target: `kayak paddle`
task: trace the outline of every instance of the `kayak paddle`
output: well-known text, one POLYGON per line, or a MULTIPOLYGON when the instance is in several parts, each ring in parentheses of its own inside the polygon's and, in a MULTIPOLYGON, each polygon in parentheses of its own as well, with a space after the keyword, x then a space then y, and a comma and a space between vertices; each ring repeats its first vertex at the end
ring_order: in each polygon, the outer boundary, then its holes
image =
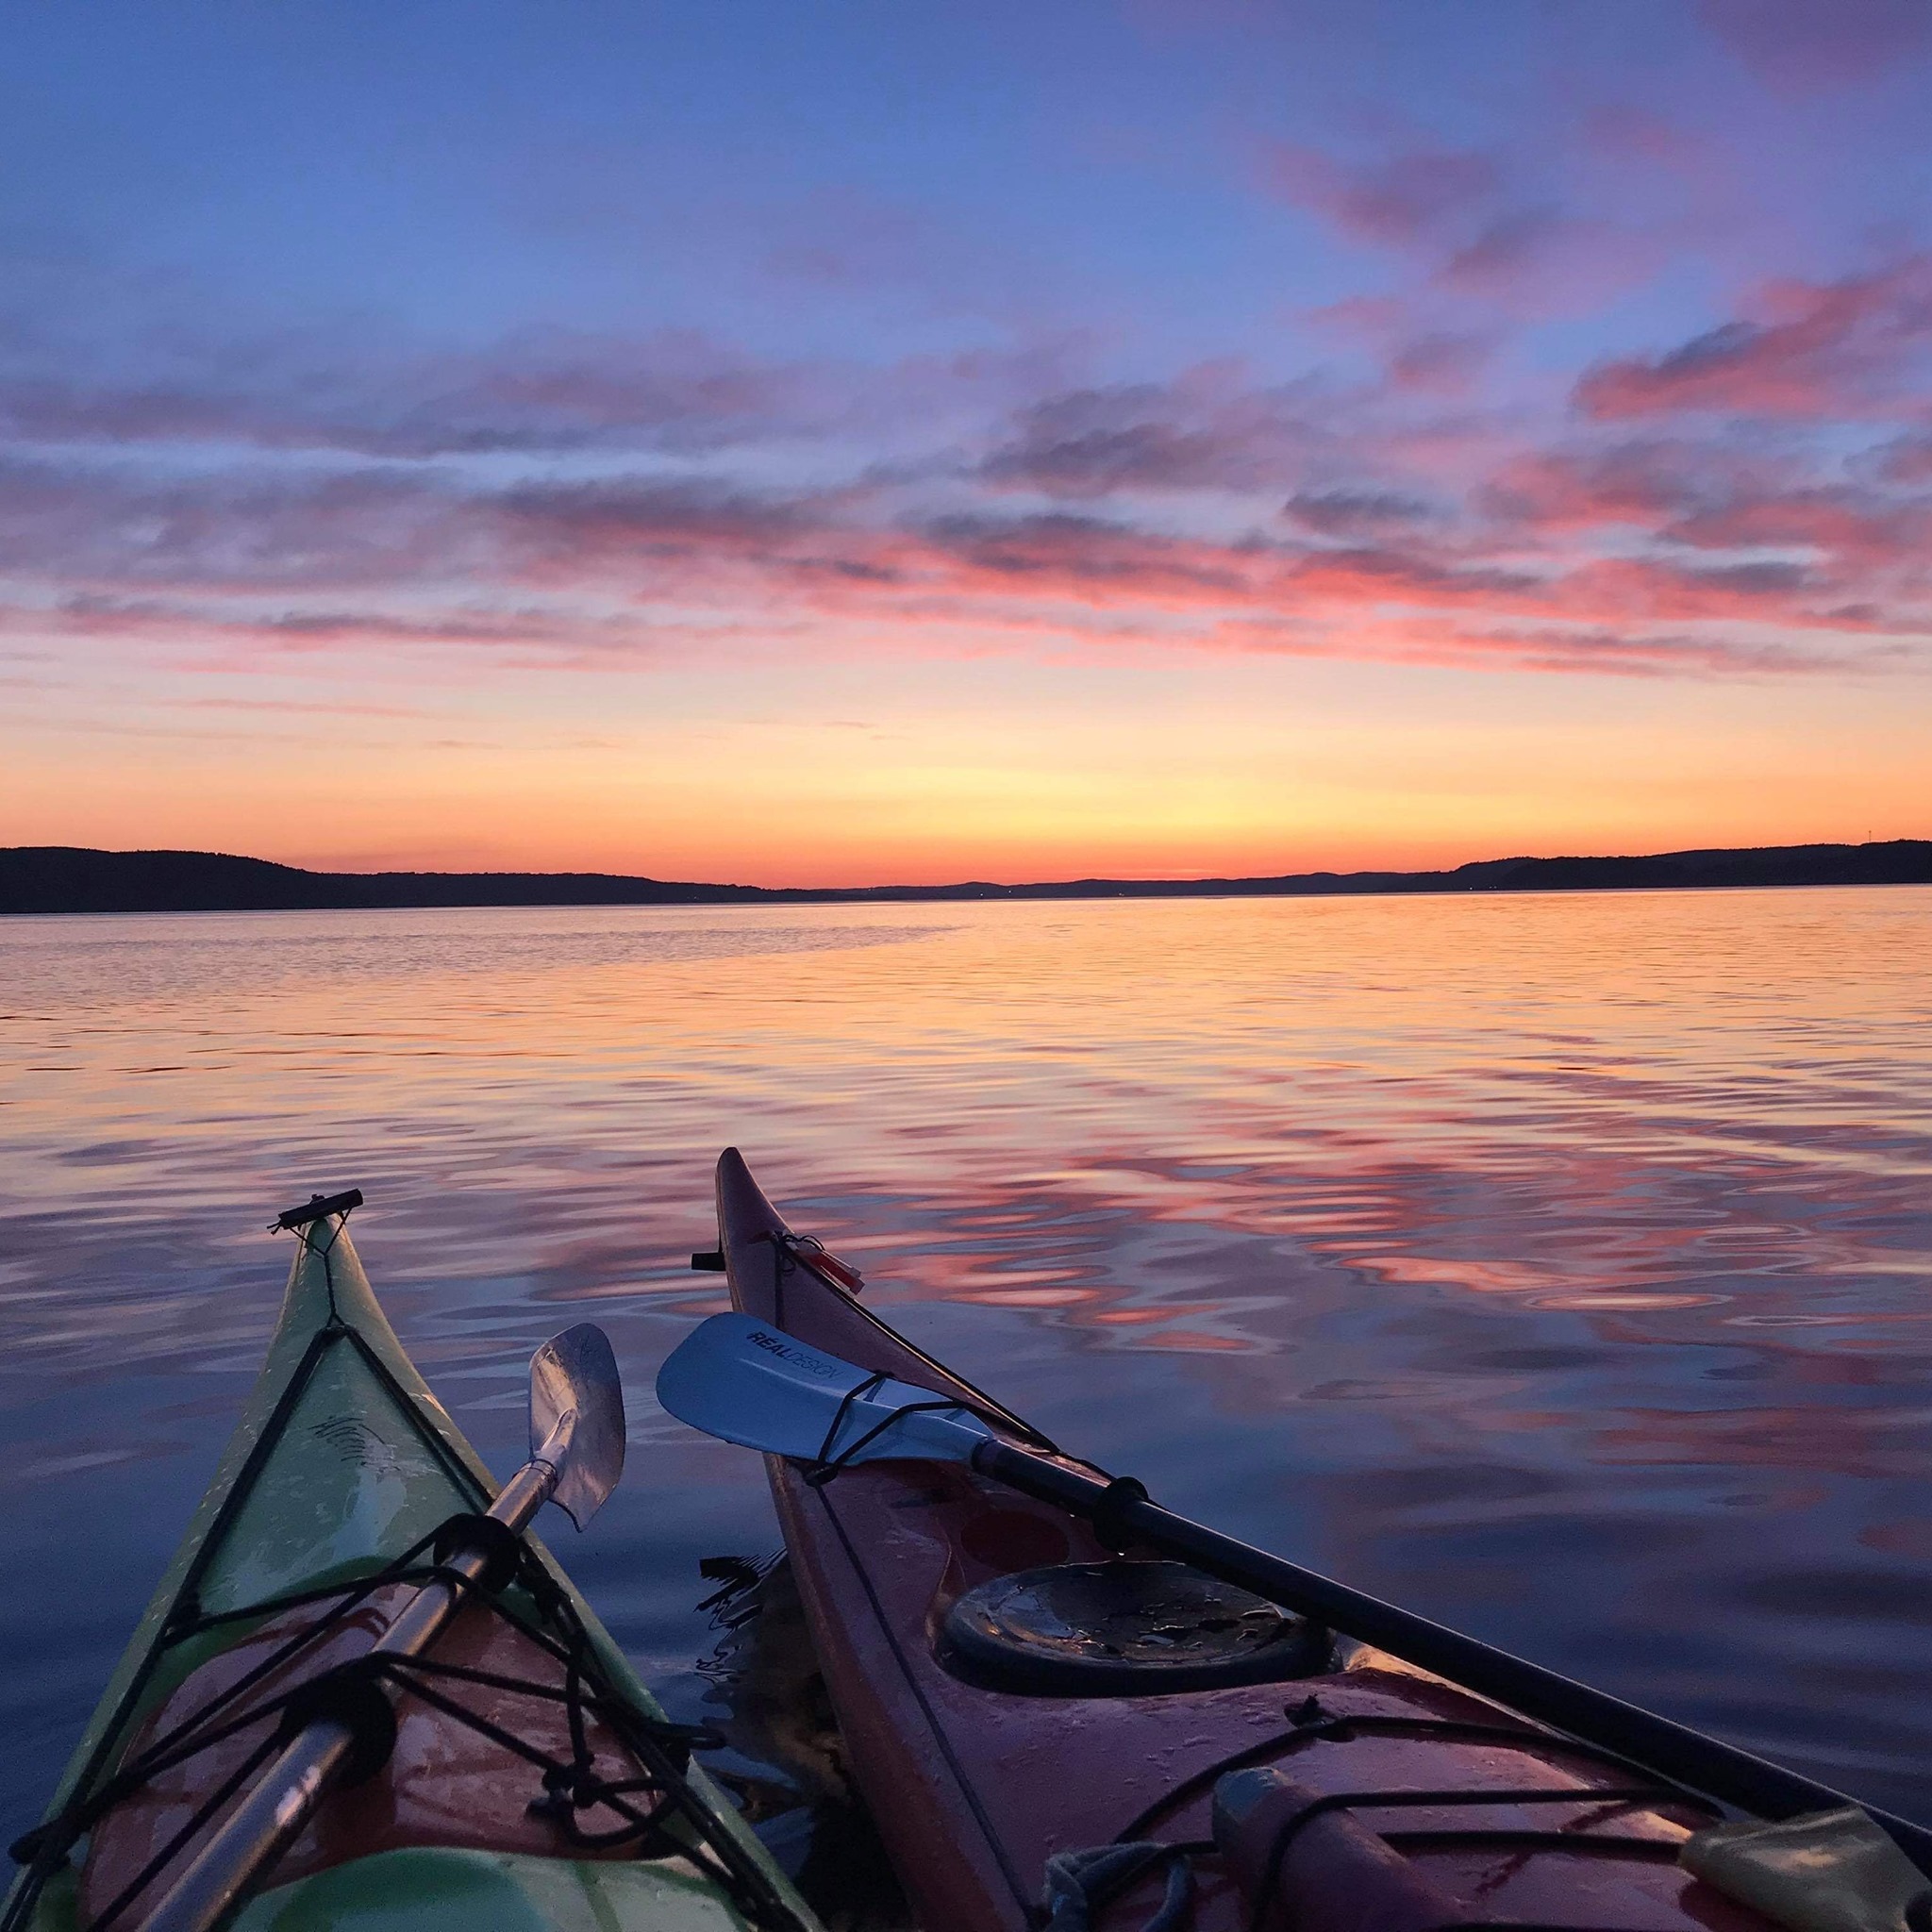
MULTIPOLYGON (((1112 1479, 1007 1441, 964 1404, 847 1363, 741 1312, 705 1320, 666 1360, 656 1384, 658 1400, 677 1419, 723 1440, 835 1472, 855 1463, 901 1457, 958 1462, 1038 1499, 1093 1521, 1115 1547, 1134 1542, 1180 1558, 1208 1573, 1731 1806, 1773 1819, 1857 1804, 1857 1800, 1764 1759, 1280 1558, 1163 1508, 1132 1478, 1112 1479)), ((1861 1805, 1927 1875, 1932 1875, 1932 1830, 1861 1805)))
MULTIPOLYGON (((440 1560, 441 1575, 407 1597, 368 1656, 378 1660, 424 1656, 452 1621, 473 1587, 482 1581, 546 1500, 556 1501, 582 1531, 622 1476, 625 1435, 621 1382, 608 1339, 595 1324, 580 1324, 549 1340, 531 1357, 529 1395, 530 1459, 507 1482, 484 1518, 457 1519, 474 1531, 440 1560)), ((215 1932, 231 1920, 307 1824, 324 1795, 360 1755, 366 1732, 355 1707, 358 1698, 382 1700, 372 1727, 380 1735, 388 1723, 388 1692, 374 1674, 346 1680, 343 1700, 335 1711, 320 1710, 289 1740, 242 1804, 179 1877, 145 1924, 144 1932, 215 1932)))

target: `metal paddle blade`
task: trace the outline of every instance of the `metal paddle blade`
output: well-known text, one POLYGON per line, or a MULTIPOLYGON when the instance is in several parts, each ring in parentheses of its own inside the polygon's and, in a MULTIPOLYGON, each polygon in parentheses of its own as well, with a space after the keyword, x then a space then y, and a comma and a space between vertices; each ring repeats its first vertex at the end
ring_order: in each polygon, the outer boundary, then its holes
POLYGON ((993 1433, 971 1412, 921 1387, 874 1374, 741 1312, 713 1315, 693 1330, 665 1362, 656 1382, 658 1400, 671 1414, 701 1431, 743 1446, 810 1462, 917 1457, 964 1461, 993 1433))
POLYGON ((558 1472, 551 1499, 567 1512, 579 1531, 587 1527, 621 1477, 625 1455, 625 1423, 621 1380, 610 1342, 601 1327, 586 1323, 572 1327, 547 1341, 533 1356, 530 1366, 530 1445, 533 1459, 547 1450, 558 1472), (553 1443, 562 1423, 573 1417, 559 1447, 553 1443))

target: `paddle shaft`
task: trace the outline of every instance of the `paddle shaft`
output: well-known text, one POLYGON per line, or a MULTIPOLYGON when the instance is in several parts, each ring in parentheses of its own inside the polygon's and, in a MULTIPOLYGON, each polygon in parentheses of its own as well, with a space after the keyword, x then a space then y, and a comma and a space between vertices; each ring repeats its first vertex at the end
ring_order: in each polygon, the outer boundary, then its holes
MULTIPOLYGON (((143 1924, 143 1932, 220 1932, 251 1897, 303 1829, 355 1750, 356 1735, 349 1724, 323 1717, 305 1726, 273 1760, 254 1789, 186 1869, 143 1924)), ((398 1658, 424 1655, 441 1635, 488 1565, 489 1556, 478 1548, 454 1552, 443 1567, 454 1575, 425 1584, 406 1602, 370 1654, 398 1658)), ((522 1531, 555 1489, 576 1413, 571 1410, 548 1441, 505 1486, 487 1514, 514 1531, 522 1531)))
MULTIPOLYGON (((1148 1500, 1109 1495, 1109 1483, 995 1439, 983 1443, 971 1457, 979 1472, 1047 1503, 1087 1517, 1099 1508, 1109 1524, 1142 1543, 1510 1707, 1530 1718, 1650 1768, 1674 1781, 1743 1810, 1776 1819, 1857 1802, 1786 1769, 1194 1523, 1148 1500)), ((1923 1872, 1932 1876, 1932 1830, 1861 1805, 1923 1872)))

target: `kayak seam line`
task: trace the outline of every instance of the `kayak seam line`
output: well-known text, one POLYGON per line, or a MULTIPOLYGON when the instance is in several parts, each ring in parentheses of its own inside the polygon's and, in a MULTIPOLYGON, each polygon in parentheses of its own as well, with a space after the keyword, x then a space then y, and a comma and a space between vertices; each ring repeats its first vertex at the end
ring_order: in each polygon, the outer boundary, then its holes
MULTIPOLYGON (((315 1330, 220 1502, 183 1576, 168 1613, 102 1732, 99 1742, 72 1784, 72 1797, 77 1800, 89 1792, 117 1750, 125 1744, 127 1727, 165 1653, 176 1645, 170 1629, 180 1605, 192 1596, 198 1602, 200 1581, 211 1564, 217 1546, 252 1491, 325 1354, 346 1330, 334 1323, 315 1330)), ((52 1872, 42 1874, 34 1892, 37 1900, 52 1872)), ((22 1874, 21 1886, 33 1877, 31 1871, 22 1874)))
POLYGON ((839 1516, 825 1489, 821 1487, 814 1490, 863 1590, 882 1635, 908 1688, 924 1717, 937 1746, 968 1806, 1022 1914, 1029 1924, 1034 1922, 1033 1907, 973 1786, 967 1778, 943 1726, 913 1672, 880 1601, 865 1565, 839 1516))
POLYGON ((285 1430, 287 1420, 334 1337, 325 1328, 314 1335, 221 1502, 177 1590, 168 1619, 158 1628, 154 1641, 103 1732, 100 1742, 74 1784, 75 1794, 86 1792, 123 1739, 127 1724, 145 1690, 164 1652, 174 1647, 168 1630, 175 1609, 192 1593, 197 1599, 200 1581, 209 1566, 216 1546, 253 1487, 268 1457, 285 1430))
MULTIPOLYGON (((343 1321, 336 1307, 327 1251, 319 1251, 330 1299, 330 1321, 315 1331, 221 1503, 176 1592, 175 1607, 199 1592, 199 1587, 236 1515, 255 1490, 265 1463, 286 1434, 289 1423, 319 1369, 324 1356, 336 1344, 346 1340, 408 1420, 445 1474, 460 1491, 476 1487, 424 1415, 420 1402, 401 1385, 358 1330, 343 1321)), ((76 1793, 88 1790, 112 1754, 165 1652, 174 1647, 165 1623, 119 1704, 100 1743, 74 1785, 76 1793)))
POLYGON ((346 1339, 440 1466, 454 1488, 487 1506, 494 1498, 456 1456, 431 1414, 426 1411, 421 1399, 399 1380, 369 1341, 355 1327, 345 1324, 338 1332, 346 1339))

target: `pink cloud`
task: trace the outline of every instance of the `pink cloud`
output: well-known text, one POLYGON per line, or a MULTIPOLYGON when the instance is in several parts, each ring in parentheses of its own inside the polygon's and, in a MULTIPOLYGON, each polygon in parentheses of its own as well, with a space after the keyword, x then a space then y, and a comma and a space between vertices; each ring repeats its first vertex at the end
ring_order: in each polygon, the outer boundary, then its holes
POLYGON ((1700 0, 1700 13, 1707 26, 1759 78, 1782 93, 1796 94, 1867 81, 1922 55, 1932 41, 1932 10, 1920 0, 1700 0))
POLYGON ((1502 182, 1501 169, 1492 156, 1470 150, 1419 150, 1367 163, 1346 164, 1317 149, 1285 141, 1269 145, 1264 159, 1264 178, 1281 197, 1322 215, 1352 239, 1401 249, 1440 242, 1463 230, 1476 212, 1492 202, 1502 182))
POLYGON ((1532 531, 1578 531, 1621 525, 1657 530, 1674 525, 1688 515, 1790 487, 1804 473, 1790 458, 1731 447, 1718 441, 1653 439, 1594 447, 1527 450, 1500 463, 1478 493, 1480 507, 1501 525, 1532 531))
POLYGON ((1721 161, 1721 153, 1708 138, 1654 111, 1627 103, 1603 103, 1588 109, 1583 118, 1583 132, 1591 148, 1614 161, 1640 160, 1666 169, 1690 182, 1701 180, 1721 161))
POLYGON ((1878 502, 1853 491, 1815 489, 1736 503, 1681 518, 1669 530, 1677 541, 1703 548, 1774 548, 1812 550, 1828 558, 1840 570, 1856 568, 1871 571, 1907 563, 1915 566, 1932 555, 1932 505, 1878 502))
POLYGON ((1414 336, 1393 347, 1387 359, 1388 378, 1398 389, 1432 395, 1459 395, 1469 393, 1495 351, 1495 339, 1474 333, 1441 331, 1414 336))
POLYGON ((1876 455, 1874 469, 1881 479, 1890 484, 1907 485, 1932 483, 1932 435, 1905 435, 1889 442, 1876 455))
POLYGON ((634 341, 544 329, 526 332, 478 354, 426 356, 386 344, 354 360, 298 338, 270 340, 193 358, 168 379, 130 380, 112 365, 95 373, 21 370, 0 377, 0 434, 35 443, 230 443, 273 450, 323 449, 400 459, 484 453, 625 446, 683 450, 719 447, 824 420, 842 405, 822 370, 762 363, 691 331, 664 331, 634 341))
MULTIPOLYGON (((798 526, 797 541, 774 550, 741 550, 735 530, 685 525, 679 547, 637 549, 627 518, 538 517, 539 535, 517 545, 523 572, 553 585, 560 602, 533 610, 441 611, 427 618, 378 605, 266 613, 203 585, 140 599, 75 598, 58 608, 0 610, 0 627, 16 635, 106 637, 195 650, 215 668, 242 669, 269 655, 418 651, 458 661, 591 668, 654 656, 756 646, 791 651, 940 651, 1132 646, 1168 651, 1265 648, 1347 658, 1389 657, 1503 668, 1675 675, 1769 675, 1847 661, 1848 639, 1923 636, 1907 607, 1848 605, 1838 581, 1795 562, 1695 567, 1660 559, 1561 559, 1538 570, 1516 568, 1390 523, 1380 539, 1337 547, 1188 541, 1087 518, 955 519, 924 528, 864 532, 798 526), (635 609, 596 616, 581 600, 590 580, 630 599, 635 609), (1738 625, 1781 631, 1785 641, 1726 632, 1738 625)), ((1882 669, 1889 645, 1864 646, 1864 661, 1882 669)), ((507 561, 495 575, 507 590, 519 566, 507 561)))
MULTIPOLYGON (((1655 274, 1664 258, 1660 242, 1651 232, 1573 209, 1549 192, 1548 170, 1524 179, 1496 155, 1474 151, 1415 149, 1371 162, 1344 162, 1311 147, 1277 142, 1269 149, 1264 177, 1274 193, 1326 219, 1345 239, 1400 252, 1422 265, 1430 290, 1527 317, 1577 312, 1655 274)), ((1325 313, 1335 325, 1392 332, 1392 314, 1377 315, 1374 299, 1332 306, 1325 313)))
MULTIPOLYGON (((1368 618, 1349 622, 1350 655, 1394 663, 1575 675, 1658 678, 1820 675, 1843 674, 1843 661, 1835 653, 1678 631, 1642 632, 1552 624, 1487 627, 1459 621, 1420 621, 1414 618, 1368 618)), ((1228 647, 1304 657, 1335 656, 1333 636, 1284 629, 1268 619, 1243 619, 1224 626, 1218 641, 1228 647)))
POLYGON ((1467 394, 1492 360, 1501 340, 1495 330, 1445 325, 1414 298, 1388 295, 1352 298, 1302 312, 1297 320, 1350 349, 1363 350, 1380 361, 1391 388, 1422 395, 1453 396, 1467 394))
POLYGON ((1789 280, 1769 284, 1758 296, 1759 318, 1729 321, 1659 356, 1619 358, 1601 364, 1580 378, 1574 392, 1577 405, 1591 417, 1612 419, 1695 410, 1812 419, 1860 417, 1891 411, 1932 341, 1932 259, 1916 255, 1883 271, 1824 284, 1789 280))
POLYGON ((1656 236, 1546 205, 1519 207, 1501 213, 1441 266, 1434 277, 1439 287, 1457 294, 1478 296, 1513 313, 1528 316, 1580 313, 1655 275, 1666 257, 1656 236))
POLYGON ((1412 325, 1412 304, 1405 297, 1389 294, 1355 296, 1303 311, 1300 319, 1345 342, 1365 341, 1384 344, 1412 325))
MULTIPOLYGON (((1205 363, 1154 382, 1067 381, 1067 357, 1042 349, 895 365, 861 394, 856 372, 766 365, 698 339, 648 345, 526 341, 452 359, 445 386, 381 358, 321 394, 258 370, 253 387, 180 380, 181 411, 100 453, 52 441, 0 467, 0 563, 17 592, 0 625, 18 638, 111 640, 232 668, 284 654, 568 667, 722 651, 1283 650, 1625 675, 1767 675, 1824 659, 1873 662, 1925 628, 1924 515, 1898 495, 1910 475, 1909 435, 1869 460, 1862 484, 1788 442, 1774 454, 1740 435, 1653 436, 1607 445, 1588 424, 1545 445, 1530 417, 1431 396, 1473 385, 1494 337, 1424 329, 1426 308, 1413 299, 1331 310, 1328 326, 1357 332, 1388 368, 1383 381, 1262 383, 1237 362, 1205 363), (272 425, 300 422, 331 438, 326 458, 287 461, 272 425), (889 463, 852 426, 889 414, 906 455, 889 463), (225 425, 189 462, 172 447, 175 422, 225 425)), ((1876 290, 1787 285, 1763 296, 1755 328, 1803 337, 1786 357, 1832 359, 1847 333, 1903 339, 1908 281, 1876 290)))
POLYGON ((1428 521, 1434 513, 1429 505, 1414 497, 1387 491, 1337 489, 1297 493, 1283 507, 1283 515, 1306 528, 1324 536, 1358 538, 1368 533, 1412 525, 1428 521))
POLYGON ((999 444, 981 465, 979 475, 996 487, 1024 487, 1069 498, 1093 498, 1123 491, 1263 490, 1290 485, 1336 442, 1316 393, 1290 387, 1260 391, 1243 382, 1235 368, 1212 367, 1187 373, 1174 381, 1065 391, 1041 399, 1019 412, 1015 434, 999 444))
MULTIPOLYGON (((273 491, 252 508, 233 491, 189 512, 180 503, 158 541, 134 503, 95 502, 99 529, 74 555, 41 557, 70 581, 82 562, 93 575, 202 601, 192 615, 136 599, 68 598, 57 627, 109 633, 197 623, 221 612, 246 631, 305 649, 382 636, 433 644, 584 644, 589 637, 625 638, 624 622, 578 620, 568 608, 594 590, 638 607, 674 602, 745 612, 769 608, 895 624, 916 604, 958 623, 1007 623, 1018 602, 1050 624, 1055 607, 1206 622, 1231 609, 1359 611, 1391 607, 1580 619, 1750 619, 1816 629, 1847 627, 1836 613, 1868 575, 1911 555, 1925 520, 1814 492, 1700 505, 1653 453, 1597 472, 1550 461, 1517 475, 1514 486, 1544 527, 1578 525, 1624 507, 1680 542, 1713 547, 1811 545, 1824 553, 1820 565, 1774 560, 1693 566, 1668 558, 1546 558, 1531 569, 1507 558, 1518 525, 1483 542, 1452 533, 1424 502, 1388 491, 1305 491, 1289 503, 1288 518, 1314 542, 1178 537, 1111 516, 956 514, 909 522, 855 523, 839 497, 757 498, 690 485, 531 485, 443 503, 393 543, 397 497, 273 491), (443 602, 432 614, 322 608, 264 616, 231 605, 276 590, 395 591, 412 581, 443 602), (484 585, 542 587, 564 602, 547 617, 448 608, 484 585)), ((1904 607, 1848 627, 1895 629, 1911 621, 1904 607)))

